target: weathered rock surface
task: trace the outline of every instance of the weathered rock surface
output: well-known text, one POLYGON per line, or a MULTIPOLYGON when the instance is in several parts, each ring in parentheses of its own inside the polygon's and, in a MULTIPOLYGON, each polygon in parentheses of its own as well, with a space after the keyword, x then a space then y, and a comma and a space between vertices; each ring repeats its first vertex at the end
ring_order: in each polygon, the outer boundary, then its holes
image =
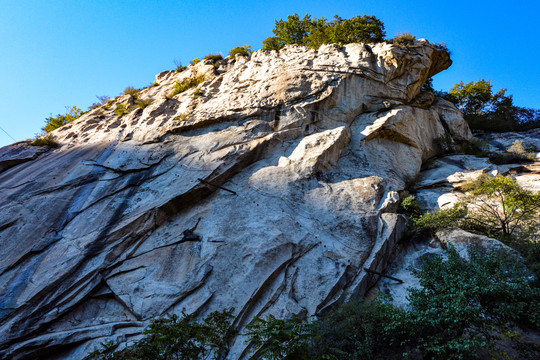
MULTIPOLYGON (((407 180, 419 173, 422 162, 438 153, 433 140, 448 131, 457 141, 471 137, 460 113, 442 100, 414 102, 425 79, 451 65, 448 54, 421 40, 407 50, 390 44, 325 46, 315 51, 292 45, 279 52, 257 52, 250 58, 226 59, 215 66, 208 59, 180 73, 164 72, 155 77, 159 85, 142 90, 137 97, 153 101, 145 109, 136 109, 119 118, 114 112, 119 103, 129 108, 136 100, 126 94, 52 133, 62 147, 0 172, 0 357, 16 359, 78 359, 104 340, 121 341, 140 334, 150 319, 169 313, 201 313, 235 307, 234 327, 241 330, 255 315, 284 317, 296 313, 316 314, 351 296, 361 296, 378 279, 363 269, 384 270, 404 230, 405 220, 396 212, 399 192, 407 180), (203 74, 208 79, 196 88, 205 95, 194 99, 194 89, 169 97, 176 81, 203 74), (184 237, 184 231, 197 225, 194 237, 184 237)), ((245 343, 240 337, 233 342, 229 359, 245 358, 245 343)))

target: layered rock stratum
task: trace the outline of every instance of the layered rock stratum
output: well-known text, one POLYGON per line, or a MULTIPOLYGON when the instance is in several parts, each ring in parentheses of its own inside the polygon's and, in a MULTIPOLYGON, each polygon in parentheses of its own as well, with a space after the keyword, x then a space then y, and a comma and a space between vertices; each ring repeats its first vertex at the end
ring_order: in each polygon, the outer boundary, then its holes
MULTIPOLYGON (((137 98, 151 100, 151 105, 119 117, 114 111, 119 105, 133 106, 134 96, 123 95, 51 133, 61 147, 50 151, 18 144, 0 149, 0 358, 15 359, 79 359, 106 340, 126 342, 137 337, 152 318, 174 313, 203 313, 235 307, 233 327, 240 330, 256 316, 287 317, 294 313, 316 315, 351 297, 363 296, 377 278, 371 271, 384 271, 405 229, 405 219, 397 211, 399 193, 420 170, 423 161, 439 153, 434 139, 448 133, 457 142, 472 136, 459 111, 450 103, 420 91, 426 79, 451 65, 448 53, 422 40, 407 48, 389 44, 326 45, 315 51, 299 46, 288 46, 279 52, 256 51, 251 58, 239 56, 216 63, 208 59, 181 72, 167 71, 156 75, 156 85, 142 90, 137 98), (206 81, 188 91, 169 97, 177 81, 205 75, 206 81)), ((240 336, 233 340, 228 359, 247 358, 246 341, 240 336)))

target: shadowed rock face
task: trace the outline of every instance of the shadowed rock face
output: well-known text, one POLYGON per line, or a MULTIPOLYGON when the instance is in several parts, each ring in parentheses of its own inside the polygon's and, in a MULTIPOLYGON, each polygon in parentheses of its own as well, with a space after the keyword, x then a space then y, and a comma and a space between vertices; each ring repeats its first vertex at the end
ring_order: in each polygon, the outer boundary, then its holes
MULTIPOLYGON (((363 269, 384 270, 404 229, 404 219, 396 213, 398 194, 406 180, 419 172, 422 161, 438 153, 433 140, 447 132, 459 141, 470 137, 470 132, 457 109, 442 101, 414 101, 427 77, 447 68, 451 63, 447 53, 437 50, 424 40, 406 50, 390 44, 325 46, 316 51, 292 45, 279 52, 258 52, 250 58, 225 59, 217 67, 205 60, 181 73, 165 72, 155 76, 159 85, 142 90, 137 97, 154 100, 147 108, 134 110, 120 118, 113 112, 117 104, 132 105, 136 99, 124 94, 109 107, 100 107, 52 133, 61 148, 29 158, 24 146, 0 148, 0 166, 3 154, 9 152, 9 161, 0 174, 0 329, 0 357, 17 359, 46 358, 56 359, 81 358, 103 340, 125 340, 140 334, 150 319, 169 313, 201 313, 235 307, 234 327, 242 329, 255 315, 285 317, 295 313, 316 314, 352 296, 362 296, 375 279, 363 269), (204 74, 207 80, 197 88, 205 95, 194 99, 192 89, 166 99, 177 81, 204 74), (183 233, 198 222, 194 237, 185 237, 183 233)), ((228 359, 245 358, 244 339, 236 338, 228 359)))

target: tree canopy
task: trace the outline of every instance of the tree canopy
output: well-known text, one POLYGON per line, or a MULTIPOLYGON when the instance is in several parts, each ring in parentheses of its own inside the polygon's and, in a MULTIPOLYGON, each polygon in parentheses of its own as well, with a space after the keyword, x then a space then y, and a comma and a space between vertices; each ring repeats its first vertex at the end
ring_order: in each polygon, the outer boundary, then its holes
POLYGON ((272 31, 275 36, 267 38, 263 42, 263 50, 278 50, 287 44, 298 44, 307 46, 311 48, 317 48, 324 44, 332 43, 345 44, 357 42, 371 43, 382 41, 385 35, 383 22, 374 16, 363 15, 354 17, 350 19, 343 19, 336 14, 331 22, 322 17, 318 19, 307 14, 302 18, 296 13, 287 17, 287 20, 281 20, 275 21, 275 27, 272 31))
POLYGON ((540 110, 519 107, 514 105, 512 96, 506 94, 506 89, 501 89, 494 93, 491 82, 481 79, 475 82, 473 81, 465 84, 461 81, 453 87, 445 97, 454 103, 463 113, 465 119, 473 130, 479 130, 499 132, 527 130, 540 126, 540 110))

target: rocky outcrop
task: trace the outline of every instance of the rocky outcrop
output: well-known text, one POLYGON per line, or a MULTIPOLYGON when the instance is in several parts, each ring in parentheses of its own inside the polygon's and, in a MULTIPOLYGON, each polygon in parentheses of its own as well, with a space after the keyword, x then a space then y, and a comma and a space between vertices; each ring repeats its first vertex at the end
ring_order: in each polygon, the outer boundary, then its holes
MULTIPOLYGON (((288 316, 293 313, 317 314, 352 296, 362 296, 377 279, 363 269, 383 271, 404 231, 405 219, 395 212, 404 183, 419 172, 422 162, 438 153, 433 140, 447 132, 460 141, 471 135, 459 112, 446 103, 416 98, 425 79, 451 65, 448 54, 421 40, 407 49, 390 44, 325 46, 316 51, 292 45, 279 52, 255 52, 250 59, 241 56, 215 63, 208 59, 180 73, 169 71, 156 75, 156 84, 134 96, 124 95, 52 133, 60 148, 0 172, 0 284, 0 357, 16 359, 44 358, 77 360, 104 340, 124 341, 140 334, 150 319, 169 313, 201 313, 235 307, 234 328, 241 329, 255 316, 288 316), (171 95, 176 83, 201 75, 207 79, 198 86, 176 95, 171 95), (140 99, 153 101, 146 108, 132 106, 140 99), (134 109, 119 118, 119 108, 134 109)), ((246 358, 244 339, 234 339, 229 359, 246 358)))
MULTIPOLYGON (((540 163, 532 161, 526 164, 510 164, 498 165, 491 163, 487 156, 482 157, 462 154, 454 154, 438 157, 419 174, 414 185, 416 202, 426 211, 432 211, 450 208, 457 202, 464 199, 466 195, 462 186, 483 176, 494 176, 498 175, 511 176, 523 188, 535 192, 540 191, 540 163)), ((519 258, 519 254, 498 240, 459 229, 449 229, 442 231, 438 231, 432 238, 424 239, 417 239, 399 244, 399 249, 395 260, 387 269, 387 274, 403 281, 400 283, 384 277, 377 285, 379 290, 391 296, 395 304, 404 307, 408 304, 408 288, 420 288, 419 280, 413 274, 413 269, 419 269, 423 260, 435 254, 444 256, 447 246, 453 246, 461 256, 466 258, 471 248, 479 248, 486 251, 503 250, 514 254, 519 258)), ((477 137, 486 141, 491 152, 502 153, 508 150, 516 141, 520 141, 526 148, 532 149, 540 147, 540 133, 538 129, 520 133, 482 134, 477 137)), ((460 134, 452 133, 453 139, 460 139, 460 134)), ((455 111, 448 107, 452 114, 455 111)))

